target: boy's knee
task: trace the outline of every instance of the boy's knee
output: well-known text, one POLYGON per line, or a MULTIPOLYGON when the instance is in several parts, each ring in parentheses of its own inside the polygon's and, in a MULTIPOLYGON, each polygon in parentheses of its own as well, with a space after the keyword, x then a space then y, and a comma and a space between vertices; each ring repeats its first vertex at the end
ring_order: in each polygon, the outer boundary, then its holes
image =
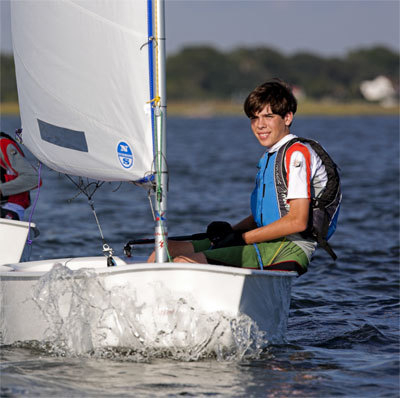
POLYGON ((173 258, 173 260, 174 263, 183 263, 194 262, 191 259, 186 256, 180 255, 173 258))
POLYGON ((178 263, 196 263, 207 264, 207 259, 203 253, 193 253, 189 255, 179 255, 175 257, 174 256, 173 262, 178 263))

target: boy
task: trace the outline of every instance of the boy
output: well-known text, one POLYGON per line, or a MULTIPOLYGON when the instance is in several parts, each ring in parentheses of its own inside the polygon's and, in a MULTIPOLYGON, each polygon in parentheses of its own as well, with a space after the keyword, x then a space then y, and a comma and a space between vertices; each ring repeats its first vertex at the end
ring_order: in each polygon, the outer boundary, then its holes
MULTIPOLYGON (((308 227, 311 199, 323 190, 327 182, 327 174, 320 158, 309 144, 297 142, 289 146, 284 156, 277 150, 297 136, 290 133, 290 129, 297 107, 297 102, 290 89, 283 81, 274 80, 262 84, 251 92, 244 103, 244 111, 249 118, 252 131, 259 142, 267 150, 259 161, 255 188, 251 196, 251 214, 232 227, 226 222, 214 222, 209 225, 207 232, 210 239, 188 242, 168 241, 169 251, 175 262, 207 263, 249 268, 295 270, 300 274, 306 272, 308 264, 317 244, 311 237, 304 238, 302 234, 308 227), (287 187, 281 176, 282 167, 278 167, 279 162, 285 162, 287 187)), ((149 258, 149 262, 154 261, 154 252, 149 258)))

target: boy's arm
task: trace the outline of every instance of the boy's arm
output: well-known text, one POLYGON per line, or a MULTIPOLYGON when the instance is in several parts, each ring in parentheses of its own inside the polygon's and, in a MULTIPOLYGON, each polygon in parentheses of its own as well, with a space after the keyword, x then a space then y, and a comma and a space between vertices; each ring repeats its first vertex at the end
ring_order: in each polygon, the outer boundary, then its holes
POLYGON ((233 226, 233 230, 237 230, 238 231, 240 230, 249 231, 254 229, 257 228, 257 224, 256 224, 252 215, 249 215, 249 216, 245 218, 238 223, 233 226))
POLYGON ((299 199, 294 199, 290 200, 290 209, 288 214, 266 226, 264 226, 249 231, 242 234, 243 240, 248 244, 263 242, 279 238, 292 234, 302 232, 307 228, 308 222, 310 201, 306 198, 301 198, 299 199))

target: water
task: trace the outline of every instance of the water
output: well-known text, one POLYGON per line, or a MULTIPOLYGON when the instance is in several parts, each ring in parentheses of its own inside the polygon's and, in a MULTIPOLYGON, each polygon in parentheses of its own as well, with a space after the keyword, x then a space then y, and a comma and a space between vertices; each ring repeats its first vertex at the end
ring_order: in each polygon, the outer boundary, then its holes
MULTIPOLYGON (((341 168, 344 197, 338 229, 331 241, 339 258, 335 263, 322 251, 318 251, 307 273, 294 282, 286 344, 270 347, 260 355, 240 360, 223 361, 212 358, 189 362, 173 356, 166 358, 137 358, 122 350, 99 356, 61 356, 33 343, 1 347, 1 380, 2 396, 80 397, 208 395, 238 397, 247 396, 262 397, 399 397, 399 119, 395 117, 298 117, 293 126, 294 133, 319 140, 329 151, 341 168)), ((262 151, 251 134, 246 119, 237 118, 190 119, 169 118, 168 154, 170 175, 169 210, 169 232, 170 236, 202 232, 207 224, 214 220, 236 221, 249 213, 249 194, 252 188, 257 160, 262 151)), ((69 202, 76 194, 74 186, 64 177, 43 168, 44 182, 33 218, 40 228, 42 236, 33 243, 30 259, 101 254, 101 242, 93 216, 85 198, 80 196, 69 202)), ((107 241, 119 255, 126 240, 152 236, 152 217, 144 190, 128 185, 106 184, 95 196, 95 205, 107 241)), ((10 132, 20 124, 18 118, 4 117, 1 121, 1 130, 10 132)), ((149 248, 139 246, 138 253, 145 254, 149 248)))

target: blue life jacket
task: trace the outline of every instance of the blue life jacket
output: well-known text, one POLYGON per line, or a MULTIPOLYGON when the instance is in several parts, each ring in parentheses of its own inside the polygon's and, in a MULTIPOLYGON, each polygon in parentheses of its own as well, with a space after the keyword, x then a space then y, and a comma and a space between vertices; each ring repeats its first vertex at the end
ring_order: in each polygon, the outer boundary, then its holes
POLYGON ((289 206, 286 201, 287 193, 287 171, 285 167, 285 156, 289 147, 297 142, 308 143, 320 158, 326 170, 328 180, 325 188, 317 197, 311 198, 308 227, 301 235, 305 238, 312 238, 335 259, 337 258, 327 241, 332 235, 336 229, 340 206, 342 197, 340 185, 340 180, 336 164, 317 141, 296 137, 285 144, 274 153, 265 153, 261 158, 257 167, 256 185, 251 196, 251 208, 253 217, 258 227, 267 225, 281 218, 289 212, 289 206))
POLYGON ((275 184, 275 163, 277 152, 271 153, 266 152, 261 158, 257 166, 258 171, 256 177, 256 185, 251 196, 251 208, 253 217, 258 227, 267 225, 277 220, 283 216, 281 213, 278 201, 277 190, 275 184))

